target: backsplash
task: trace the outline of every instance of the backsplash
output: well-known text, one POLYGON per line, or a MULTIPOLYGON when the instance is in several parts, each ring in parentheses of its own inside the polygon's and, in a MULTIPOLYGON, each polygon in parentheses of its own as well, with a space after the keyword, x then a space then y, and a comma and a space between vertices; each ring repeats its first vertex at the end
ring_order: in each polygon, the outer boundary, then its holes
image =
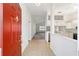
POLYGON ((66 29, 66 27, 64 26, 57 26, 59 27, 55 26, 55 33, 61 34, 65 36, 73 39, 73 34, 76 33, 77 33, 77 29, 73 28, 75 29, 71 28, 73 29, 66 29))

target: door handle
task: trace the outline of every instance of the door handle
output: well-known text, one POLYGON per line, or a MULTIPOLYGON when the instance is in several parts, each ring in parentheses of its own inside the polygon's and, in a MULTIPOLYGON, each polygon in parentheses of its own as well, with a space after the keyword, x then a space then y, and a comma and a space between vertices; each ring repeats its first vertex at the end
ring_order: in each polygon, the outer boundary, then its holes
POLYGON ((22 35, 20 35, 19 42, 22 43, 22 39, 21 41, 22 38, 22 35))

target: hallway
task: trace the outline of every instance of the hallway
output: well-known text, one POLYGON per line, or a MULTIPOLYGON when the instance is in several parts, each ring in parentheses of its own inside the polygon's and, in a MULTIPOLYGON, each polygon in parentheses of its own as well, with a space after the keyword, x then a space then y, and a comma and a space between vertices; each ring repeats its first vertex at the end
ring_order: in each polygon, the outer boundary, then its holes
MULTIPOLYGON (((68 3, 39 3, 41 4, 37 3, 23 3, 25 4, 19 3, 4 3, 1 9, 5 9, 3 10, 3 19, 0 19, 0 29, 1 27, 0 32, 0 55, 7 56, 77 56, 77 43, 78 39, 77 37, 78 33, 77 18, 77 11, 76 6, 77 6, 76 4, 68 3)), ((0 13, 1 16, 2 14, 2 13, 0 13)))
POLYGON ((23 56, 54 56, 54 54, 47 43, 46 42, 43 38, 45 37, 41 38, 42 35, 44 35, 44 33, 39 33, 35 35, 35 36, 30 42, 28 46, 27 48, 26 46, 25 52, 24 50, 23 56), (41 39, 42 39, 42 40, 41 41, 41 39))

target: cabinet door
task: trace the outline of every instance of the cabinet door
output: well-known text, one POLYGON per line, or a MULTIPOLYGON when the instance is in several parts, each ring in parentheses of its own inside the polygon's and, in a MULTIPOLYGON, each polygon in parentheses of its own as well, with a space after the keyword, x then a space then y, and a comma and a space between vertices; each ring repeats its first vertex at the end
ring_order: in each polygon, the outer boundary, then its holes
POLYGON ((21 34, 21 12, 19 4, 3 4, 3 8, 4 10, 3 15, 4 19, 3 24, 4 22, 3 27, 3 55, 6 56, 16 56, 21 55, 21 36, 20 38, 21 34))

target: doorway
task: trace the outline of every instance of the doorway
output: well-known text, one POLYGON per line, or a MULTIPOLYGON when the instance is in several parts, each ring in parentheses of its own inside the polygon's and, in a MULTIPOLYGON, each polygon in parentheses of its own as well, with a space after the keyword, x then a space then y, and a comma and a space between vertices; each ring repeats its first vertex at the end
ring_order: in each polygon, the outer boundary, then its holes
POLYGON ((3 6, 3 56, 20 56, 21 54, 21 11, 20 7, 18 3, 4 3, 3 6))

